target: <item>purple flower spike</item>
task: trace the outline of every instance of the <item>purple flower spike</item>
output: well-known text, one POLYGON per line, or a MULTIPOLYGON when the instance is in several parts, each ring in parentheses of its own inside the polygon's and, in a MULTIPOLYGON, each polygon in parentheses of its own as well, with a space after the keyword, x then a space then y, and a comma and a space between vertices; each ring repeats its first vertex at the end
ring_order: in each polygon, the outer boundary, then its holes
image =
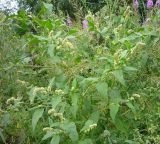
POLYGON ((148 0, 147 4, 147 8, 150 9, 153 7, 153 0, 148 0))
POLYGON ((157 0, 155 6, 159 8, 160 8, 160 0, 157 0))
POLYGON ((87 29, 88 27, 88 21, 87 20, 83 20, 82 23, 83 29, 87 29))
POLYGON ((70 17, 68 17, 66 21, 68 26, 71 27, 73 26, 73 23, 70 17))
POLYGON ((137 10, 139 5, 138 0, 134 0, 133 5, 134 9, 137 10))

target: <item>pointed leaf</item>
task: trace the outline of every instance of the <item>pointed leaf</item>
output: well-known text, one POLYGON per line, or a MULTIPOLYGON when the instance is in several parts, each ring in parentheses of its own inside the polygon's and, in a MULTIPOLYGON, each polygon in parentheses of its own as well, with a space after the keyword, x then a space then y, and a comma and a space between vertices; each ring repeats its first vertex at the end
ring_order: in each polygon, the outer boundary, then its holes
POLYGON ((78 94, 76 92, 74 95, 73 93, 71 97, 72 101, 72 104, 71 111, 74 117, 76 117, 77 112, 78 108, 78 94))
POLYGON ((77 86, 77 82, 76 77, 72 82, 72 87, 76 88, 77 86))
POLYGON ((125 80, 124 79, 122 70, 116 70, 112 72, 114 73, 113 74, 117 80, 118 81, 123 85, 125 85, 125 80))
POLYGON ((117 103, 111 103, 109 107, 110 111, 110 115, 113 121, 114 122, 115 122, 115 118, 117 113, 119 109, 119 104, 117 103))
POLYGON ((124 67, 124 70, 127 71, 136 71, 138 70, 134 67, 131 67, 128 66, 124 67))
POLYGON ((55 110, 56 107, 62 100, 60 96, 54 96, 51 103, 52 104, 52 108, 54 108, 55 110))
POLYGON ((44 109, 37 109, 34 113, 32 117, 32 125, 33 131, 34 131, 37 124, 37 123, 42 116, 44 111, 44 109))
POLYGON ((92 139, 86 139, 82 141, 78 141, 80 142, 77 144, 93 144, 92 139))
POLYGON ((48 41, 48 38, 42 36, 34 35, 33 34, 33 38, 34 38, 38 41, 48 41))
POLYGON ((47 10, 50 14, 51 13, 53 8, 53 5, 48 3, 44 3, 43 1, 44 6, 47 10))
POLYGON ((80 131, 81 132, 86 130, 90 128, 88 127, 93 124, 94 124, 94 121, 89 119, 89 120, 86 121, 84 126, 83 127, 80 131))
POLYGON ((52 144, 59 144, 60 140, 60 136, 58 135, 54 135, 52 138, 51 142, 49 143, 52 144))
POLYGON ((125 104, 131 109, 134 114, 136 113, 135 107, 132 105, 133 104, 129 102, 125 104))
POLYGON ((31 105, 33 103, 37 93, 36 92, 36 88, 38 87, 34 87, 29 91, 28 96, 29 94, 29 98, 31 105))
POLYGON ((48 47, 47 55, 48 54, 52 59, 54 56, 55 45, 54 44, 49 44, 48 47))
POLYGON ((93 120, 94 123, 98 123, 98 122, 100 115, 99 111, 95 111, 97 112, 93 112, 90 117, 90 118, 88 119, 93 120))
POLYGON ((108 97, 108 84, 104 82, 99 82, 96 86, 97 91, 101 94, 100 95, 106 98, 108 97))
POLYGON ((53 136, 54 134, 54 132, 52 131, 48 131, 44 136, 42 139, 42 141, 43 141, 53 136))
POLYGON ((127 133, 129 128, 128 127, 128 123, 122 119, 118 118, 116 118, 115 123, 116 128, 122 132, 127 133))
POLYGON ((69 122, 65 123, 62 125, 62 129, 64 129, 68 134, 70 138, 73 142, 78 141, 79 138, 75 123, 73 122, 67 123, 69 122))
POLYGON ((111 103, 119 103, 122 99, 120 94, 120 90, 116 89, 118 88, 114 88, 110 90, 109 93, 111 103))
POLYGON ((0 136, 4 144, 6 144, 6 141, 1 129, 0 127, 0 136))

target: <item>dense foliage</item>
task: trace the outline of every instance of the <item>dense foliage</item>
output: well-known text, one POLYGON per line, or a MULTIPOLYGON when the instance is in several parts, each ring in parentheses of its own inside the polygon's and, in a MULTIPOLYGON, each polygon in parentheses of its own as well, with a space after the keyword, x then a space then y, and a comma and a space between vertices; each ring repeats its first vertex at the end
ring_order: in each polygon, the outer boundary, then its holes
POLYGON ((6 16, 1 12, 0 29, 0 94, 0 143, 23 144, 117 144, 159 144, 160 140, 160 41, 160 11, 156 9, 151 10, 148 16, 150 19, 146 25, 140 26, 138 20, 138 16, 134 13, 130 7, 119 7, 119 12, 117 16, 108 4, 95 15, 89 13, 86 17, 89 22, 89 29, 82 29, 80 24, 76 23, 72 28, 66 26, 63 16, 58 16, 51 11, 52 5, 44 2, 37 16, 32 13, 27 14, 24 10, 19 11, 18 15, 6 16))
POLYGON ((36 1, 29 0, 25 0, 27 1, 20 0, 19 3, 19 7, 23 9, 27 9, 29 11, 33 12, 35 14, 39 13, 43 4, 43 2, 48 2, 46 3, 52 4, 52 6, 51 10, 57 14, 59 14, 60 11, 64 13, 66 16, 68 15, 75 20, 80 19, 85 16, 88 12, 89 11, 93 12, 94 13, 101 9, 104 5, 109 4, 110 4, 111 1, 107 2, 106 0, 34 0, 36 1))

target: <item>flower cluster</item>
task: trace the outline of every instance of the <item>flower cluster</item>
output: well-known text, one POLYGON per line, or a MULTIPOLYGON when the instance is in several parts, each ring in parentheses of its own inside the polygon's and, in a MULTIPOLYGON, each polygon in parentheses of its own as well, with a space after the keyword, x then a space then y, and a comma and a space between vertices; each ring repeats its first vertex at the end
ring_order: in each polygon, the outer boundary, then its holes
POLYGON ((138 0, 134 0, 133 5, 134 9, 137 10, 139 5, 138 0))
POLYGON ((58 118, 61 120, 59 121, 64 121, 66 119, 62 116, 64 115, 61 113, 56 112, 56 110, 52 108, 52 110, 51 108, 48 112, 48 114, 58 118))
POLYGON ((68 17, 66 21, 68 26, 71 27, 73 26, 73 23, 70 17, 68 17))
POLYGON ((154 4, 153 5, 153 0, 148 0, 147 3, 147 8, 150 9, 152 8, 154 4))
POLYGON ((55 93, 58 95, 64 95, 65 94, 63 90, 59 89, 55 90, 55 93))
MULTIPOLYGON (((153 0, 148 0, 147 3, 147 8, 150 9, 154 7, 154 5, 153 0)), ((136 11, 137 10, 139 5, 138 0, 134 0, 133 3, 133 7, 136 11)), ((160 8, 160 0, 157 0, 155 6, 156 7, 160 8)))
POLYGON ((84 133, 90 132, 91 130, 97 127, 97 124, 93 124, 91 125, 90 125, 88 129, 84 130, 84 133))
POLYGON ((87 29, 88 27, 88 21, 86 19, 82 21, 82 25, 83 29, 87 29))
MULTIPOLYGON (((69 16, 66 20, 66 25, 67 23, 68 27, 72 28, 73 26, 73 22, 71 18, 69 16)), ((84 19, 82 22, 82 27, 83 29, 87 29, 88 27, 88 20, 84 19)))
POLYGON ((155 6, 159 8, 160 8, 160 0, 157 0, 155 6))

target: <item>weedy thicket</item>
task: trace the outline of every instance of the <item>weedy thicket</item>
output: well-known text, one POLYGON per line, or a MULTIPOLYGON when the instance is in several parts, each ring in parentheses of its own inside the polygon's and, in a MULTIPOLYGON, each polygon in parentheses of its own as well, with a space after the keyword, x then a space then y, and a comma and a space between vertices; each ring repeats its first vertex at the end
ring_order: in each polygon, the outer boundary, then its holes
POLYGON ((50 11, 51 4, 45 4, 38 16, 21 11, 16 15, 6 17, 1 13, 0 30, 0 105, 0 143, 13 144, 106 144, 156 144, 160 143, 160 50, 160 31, 159 10, 154 10, 150 12, 151 21, 147 24, 143 26, 138 25, 137 18, 130 7, 121 7, 118 15, 109 12, 107 6, 96 15, 88 14, 86 17, 89 22, 89 29, 84 29, 78 24, 71 28, 67 27, 62 16, 57 16, 50 11))

